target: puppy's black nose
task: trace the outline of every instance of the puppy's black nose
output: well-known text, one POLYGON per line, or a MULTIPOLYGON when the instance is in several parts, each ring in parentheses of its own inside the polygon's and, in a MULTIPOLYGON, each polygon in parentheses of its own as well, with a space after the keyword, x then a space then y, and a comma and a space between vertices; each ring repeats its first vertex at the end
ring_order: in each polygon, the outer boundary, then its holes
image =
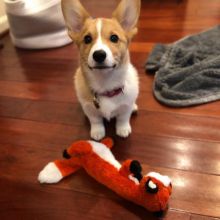
POLYGON ((98 63, 103 63, 106 58, 106 52, 103 50, 98 50, 94 52, 93 55, 93 59, 98 63))

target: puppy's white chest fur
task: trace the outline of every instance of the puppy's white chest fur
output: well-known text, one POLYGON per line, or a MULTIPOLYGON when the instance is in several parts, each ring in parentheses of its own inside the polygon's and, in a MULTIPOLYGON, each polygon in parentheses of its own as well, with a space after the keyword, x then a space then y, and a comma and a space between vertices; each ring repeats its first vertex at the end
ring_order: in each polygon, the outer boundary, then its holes
POLYGON ((112 118, 116 117, 128 108, 128 107, 133 105, 138 95, 138 90, 139 92, 138 85, 138 80, 136 71, 134 67, 130 64, 129 64, 124 82, 123 88, 123 92, 122 92, 115 96, 111 97, 100 96, 99 98, 100 106, 100 111, 103 117, 109 120, 112 118))

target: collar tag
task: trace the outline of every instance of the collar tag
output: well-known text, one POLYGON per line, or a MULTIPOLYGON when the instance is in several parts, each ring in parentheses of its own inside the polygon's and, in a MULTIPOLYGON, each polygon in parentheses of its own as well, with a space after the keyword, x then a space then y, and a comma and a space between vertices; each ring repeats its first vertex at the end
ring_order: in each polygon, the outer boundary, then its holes
POLYGON ((97 96, 97 94, 94 94, 93 98, 93 102, 94 106, 98 109, 100 108, 99 100, 97 96))

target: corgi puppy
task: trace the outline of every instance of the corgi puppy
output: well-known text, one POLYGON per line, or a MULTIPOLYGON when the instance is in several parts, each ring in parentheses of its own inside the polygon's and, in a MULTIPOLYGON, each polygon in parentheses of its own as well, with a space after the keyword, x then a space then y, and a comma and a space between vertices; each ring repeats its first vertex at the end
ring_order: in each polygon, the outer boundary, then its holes
POLYGON ((141 0, 122 0, 114 12, 111 19, 101 18, 93 19, 81 4, 79 0, 62 0, 62 9, 69 35, 76 44, 79 50, 80 56, 79 67, 75 74, 74 81, 77 97, 85 114, 89 119, 91 126, 91 138, 98 140, 102 139, 105 135, 105 128, 103 122, 103 118, 107 119, 116 118, 116 134, 122 137, 127 137, 131 133, 130 118, 133 111, 137 111, 136 101, 139 91, 139 85, 137 71, 130 62, 130 58, 128 48, 130 41, 137 31, 136 25, 139 17, 141 0))

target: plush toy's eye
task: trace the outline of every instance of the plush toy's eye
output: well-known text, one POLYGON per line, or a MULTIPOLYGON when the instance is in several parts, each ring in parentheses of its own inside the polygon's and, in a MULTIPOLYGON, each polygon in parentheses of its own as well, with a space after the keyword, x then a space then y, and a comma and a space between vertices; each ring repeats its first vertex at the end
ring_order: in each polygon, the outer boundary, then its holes
POLYGON ((159 190, 157 185, 150 179, 145 183, 145 188, 148 193, 154 194, 158 192, 158 190, 159 190))
POLYGON ((90 44, 92 41, 92 37, 90 35, 86 35, 84 38, 85 45, 86 44, 90 44))
POLYGON ((119 37, 115 34, 114 34, 110 36, 110 41, 114 43, 117 43, 119 41, 119 37))

